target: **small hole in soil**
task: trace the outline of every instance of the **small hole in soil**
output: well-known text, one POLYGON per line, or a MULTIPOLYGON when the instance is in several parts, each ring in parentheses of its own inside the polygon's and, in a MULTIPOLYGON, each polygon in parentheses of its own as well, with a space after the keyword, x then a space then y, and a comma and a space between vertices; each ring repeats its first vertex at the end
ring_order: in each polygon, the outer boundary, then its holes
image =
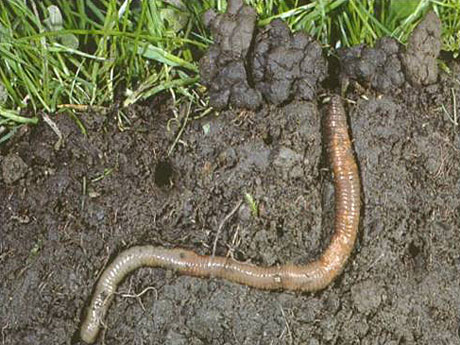
POLYGON ((285 232, 284 229, 284 221, 283 219, 276 225, 276 229, 277 237, 279 238, 283 237, 285 232))
POLYGON ((267 133, 263 138, 264 143, 269 146, 270 145, 273 143, 273 138, 271 134, 272 133, 267 133))
POLYGON ((414 258, 420 253, 420 248, 412 242, 411 242, 408 249, 411 256, 414 258))
POLYGON ((161 187, 170 185, 171 182, 173 177, 173 171, 172 167, 170 163, 166 161, 159 161, 155 169, 154 177, 154 181, 157 186, 161 187))
POLYGON ((336 90, 337 89, 337 85, 340 85, 340 63, 337 57, 330 56, 327 60, 328 64, 328 74, 327 72, 328 77, 322 82, 322 86, 325 88, 332 90, 336 90))

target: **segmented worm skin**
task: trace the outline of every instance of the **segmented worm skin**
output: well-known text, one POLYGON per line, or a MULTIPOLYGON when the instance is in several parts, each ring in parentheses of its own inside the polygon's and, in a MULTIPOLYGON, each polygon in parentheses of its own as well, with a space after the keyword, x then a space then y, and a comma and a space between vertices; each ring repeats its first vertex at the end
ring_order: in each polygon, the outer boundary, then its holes
POLYGON ((319 259, 304 266, 288 265, 272 267, 262 267, 235 261, 229 258, 198 255, 192 251, 181 249, 169 249, 147 245, 133 247, 124 251, 105 269, 98 282, 81 328, 81 339, 87 343, 93 343, 96 339, 102 321, 112 300, 118 284, 131 272, 142 266, 160 267, 188 275, 202 277, 216 277, 260 289, 278 290, 316 291, 324 288, 340 274, 353 248, 358 229, 360 206, 360 186, 357 165, 355 161, 349 136, 345 112, 339 96, 333 96, 324 122, 328 157, 333 168, 335 188, 335 231, 329 245, 319 259))

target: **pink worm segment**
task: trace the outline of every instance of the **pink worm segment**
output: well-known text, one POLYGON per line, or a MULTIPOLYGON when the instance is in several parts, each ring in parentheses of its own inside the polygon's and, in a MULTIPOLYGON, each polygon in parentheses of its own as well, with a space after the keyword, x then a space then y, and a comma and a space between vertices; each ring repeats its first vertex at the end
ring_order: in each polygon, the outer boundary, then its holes
POLYGON ((103 320, 119 283, 131 272, 143 266, 158 267, 169 269, 191 276, 206 277, 216 277, 260 289, 274 290, 316 291, 326 287, 340 274, 353 248, 358 230, 360 206, 360 185, 357 165, 354 158, 348 131, 345 111, 339 96, 333 96, 324 122, 328 156, 334 172, 335 195, 335 231, 329 245, 318 260, 302 266, 286 265, 271 267, 262 267, 236 261, 229 258, 198 255, 193 251, 181 249, 169 249, 147 245, 132 247, 120 253, 101 275, 81 326, 80 335, 82 340, 87 343, 93 343, 96 339, 103 320))

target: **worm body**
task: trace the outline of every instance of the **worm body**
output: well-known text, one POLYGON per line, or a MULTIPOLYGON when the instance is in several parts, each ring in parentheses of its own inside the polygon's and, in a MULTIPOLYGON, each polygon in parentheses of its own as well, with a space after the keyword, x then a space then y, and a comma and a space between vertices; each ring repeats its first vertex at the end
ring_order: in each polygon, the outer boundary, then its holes
POLYGON ((360 206, 360 186, 357 165, 355 161, 349 136, 345 112, 339 96, 333 96, 324 122, 324 130, 326 137, 326 148, 334 174, 335 196, 335 231, 329 245, 318 260, 302 266, 288 265, 269 267, 262 267, 236 261, 230 258, 206 256, 199 255, 192 251, 180 249, 168 249, 152 246, 136 246, 123 251, 104 271, 97 284, 80 331, 81 339, 87 343, 94 343, 103 320, 112 300, 118 284, 131 272, 142 266, 160 267, 188 275, 202 277, 216 277, 260 289, 274 290, 316 291, 324 288, 340 274, 353 248, 358 230, 360 206))

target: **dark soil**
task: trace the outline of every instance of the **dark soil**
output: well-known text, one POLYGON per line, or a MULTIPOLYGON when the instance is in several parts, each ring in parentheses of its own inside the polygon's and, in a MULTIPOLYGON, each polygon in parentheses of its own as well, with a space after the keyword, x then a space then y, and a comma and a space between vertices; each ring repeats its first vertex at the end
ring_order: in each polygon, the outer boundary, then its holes
MULTIPOLYGON (((21 133, 2 149, 0 157, 0 306, 1 344, 78 344, 77 334, 83 310, 102 269, 119 251, 137 243, 189 248, 210 255, 217 235, 217 254, 266 266, 291 262, 301 264, 317 258, 328 242, 333 230, 334 189, 323 146, 320 119, 324 109, 316 99, 302 100, 292 96, 300 86, 298 76, 291 76, 283 97, 271 101, 278 106, 264 104, 270 97, 255 84, 244 84, 261 97, 256 111, 227 111, 188 122, 178 141, 177 134, 186 120, 186 106, 173 121, 172 106, 166 98, 158 106, 130 108, 129 123, 121 131, 115 113, 107 115, 88 113, 80 118, 89 131, 84 137, 73 120, 63 114, 53 118, 64 137, 63 145, 56 151, 57 136, 44 122, 21 133), (258 207, 258 216, 252 212, 245 194, 251 195, 258 207), (224 219, 242 201, 240 209, 223 224, 224 219)), ((452 90, 459 94, 459 67, 452 64, 452 75, 440 74, 432 84, 405 67, 403 53, 375 48, 380 60, 371 59, 375 74, 356 75, 364 66, 343 68, 345 78, 353 87, 347 95, 349 120, 363 187, 363 213, 358 244, 341 277, 325 290, 314 294, 261 291, 220 280, 192 278, 160 269, 141 269, 130 275, 120 287, 106 320, 107 329, 98 340, 100 344, 387 344, 459 344, 460 308, 460 128, 454 125, 440 108, 442 103, 453 114, 452 90), (374 81, 390 82, 381 75, 387 70, 404 78, 390 88, 374 81), (377 95, 378 86, 392 92, 377 95)), ((367 47, 344 53, 351 65, 367 47)), ((293 49, 295 38, 286 38, 286 49, 293 49)), ((200 115, 199 109, 192 109, 188 119, 200 115)), ((431 79, 433 70, 421 69, 431 79)), ((315 95, 316 86, 305 94, 315 95)))

